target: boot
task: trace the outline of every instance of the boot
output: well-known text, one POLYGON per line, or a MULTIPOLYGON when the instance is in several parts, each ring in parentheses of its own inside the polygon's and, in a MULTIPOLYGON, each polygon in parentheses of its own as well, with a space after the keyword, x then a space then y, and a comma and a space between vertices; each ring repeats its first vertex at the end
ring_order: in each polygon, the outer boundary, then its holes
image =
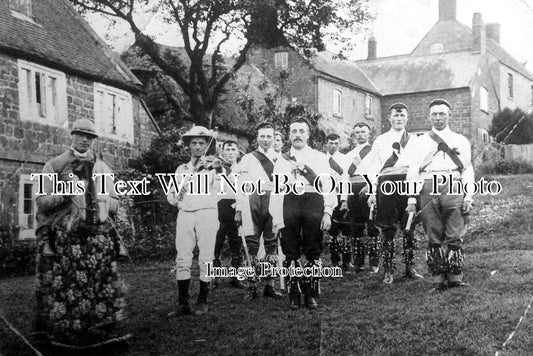
POLYGON ((189 294, 190 278, 185 280, 177 280, 178 286, 178 307, 176 311, 173 311, 167 314, 167 317, 171 318, 172 317, 186 315, 192 313, 189 304, 189 294))
POLYGON ((405 276, 406 278, 411 279, 424 279, 424 278, 421 274, 416 271, 413 265, 409 264, 407 266, 406 264, 405 276))
MULTIPOLYGON (((230 284, 233 288, 239 289, 243 289, 247 287, 236 277, 232 277, 230 284)), ((231 260, 231 264, 237 271, 240 266, 241 264, 241 260, 239 256, 233 256, 231 260)))
POLYGON ((254 300, 258 298, 257 289, 258 288, 254 285, 252 286, 248 286, 247 289, 247 293, 245 296, 245 300, 250 301, 254 300))
POLYGON ((264 294, 264 297, 275 299, 279 299, 283 297, 283 294, 276 290, 275 289, 272 285, 265 285, 264 291, 263 296, 264 294))
POLYGON ((239 289, 243 289, 246 288, 242 282, 236 277, 232 277, 230 284, 233 288, 239 289))
POLYGON ((304 299, 306 307, 310 309, 314 309, 318 308, 318 304, 315 298, 314 292, 312 287, 310 283, 306 283, 304 295, 304 299))
POLYGON ((208 311, 207 299, 208 295, 209 288, 209 284, 208 282, 200 281, 200 289, 198 297, 196 306, 195 315, 200 316, 205 315, 208 311))
POLYGON ((298 277, 291 277, 289 284, 290 286, 289 298, 290 304, 290 309, 295 310, 299 308, 301 304, 301 297, 300 299, 301 294, 299 284, 298 277))

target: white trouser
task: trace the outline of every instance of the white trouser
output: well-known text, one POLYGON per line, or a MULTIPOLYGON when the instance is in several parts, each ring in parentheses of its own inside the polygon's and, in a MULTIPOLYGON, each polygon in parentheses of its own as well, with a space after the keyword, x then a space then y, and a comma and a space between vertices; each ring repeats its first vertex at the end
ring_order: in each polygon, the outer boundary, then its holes
POLYGON ((214 250, 216 238, 216 234, 219 226, 218 217, 216 208, 210 208, 193 211, 186 211, 180 210, 177 217, 176 236, 175 242, 177 251, 176 264, 176 276, 177 280, 185 280, 191 278, 191 271, 193 256, 193 249, 197 244, 199 249, 199 257, 200 281, 208 282, 212 279, 207 276, 207 262, 212 262, 214 258, 214 250))

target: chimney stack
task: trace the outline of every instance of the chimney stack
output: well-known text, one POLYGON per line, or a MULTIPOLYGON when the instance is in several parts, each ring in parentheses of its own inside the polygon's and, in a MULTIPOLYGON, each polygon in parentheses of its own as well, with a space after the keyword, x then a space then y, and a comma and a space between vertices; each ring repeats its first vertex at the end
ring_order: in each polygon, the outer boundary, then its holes
POLYGON ((371 35, 368 41, 368 55, 367 60, 376 59, 377 57, 377 41, 375 37, 371 35))
POLYGON ((489 38, 493 39, 496 43, 500 44, 500 24, 498 23, 487 23, 486 26, 486 37, 489 38))
POLYGON ((439 0, 439 20, 451 20, 456 18, 457 0, 439 0))
POLYGON ((474 13, 472 21, 472 30, 473 38, 472 49, 474 53, 479 53, 483 55, 485 54, 486 41, 486 37, 485 28, 481 13, 474 13))

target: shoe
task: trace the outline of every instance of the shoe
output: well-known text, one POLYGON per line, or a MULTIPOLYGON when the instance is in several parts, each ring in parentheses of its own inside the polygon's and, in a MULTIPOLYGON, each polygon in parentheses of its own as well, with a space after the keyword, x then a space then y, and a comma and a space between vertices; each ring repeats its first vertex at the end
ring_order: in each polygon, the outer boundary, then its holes
POLYGON ((248 287, 247 293, 244 298, 245 300, 250 301, 258 298, 257 289, 256 287, 248 287))
POLYGON ((196 304, 195 312, 193 313, 197 316, 200 316, 205 315, 208 311, 208 307, 207 303, 200 302, 196 304))
POLYGON ((471 287, 471 285, 465 282, 461 281, 456 281, 452 282, 448 282, 448 288, 466 287, 471 287))
POLYGON ((301 304, 300 298, 300 294, 296 295, 290 296, 290 309, 295 310, 299 309, 299 308, 301 304))
POLYGON ((370 269, 369 273, 371 274, 375 274, 379 273, 379 266, 371 266, 370 269))
POLYGON ((444 291, 448 289, 448 285, 444 282, 440 282, 442 283, 437 283, 433 288, 428 291, 428 293, 435 293, 444 291))
POLYGON ((406 278, 411 279, 424 279, 424 277, 416 271, 414 267, 411 265, 407 265, 406 267, 405 276, 406 278))
POLYGON ((388 284, 392 284, 393 282, 393 274, 390 272, 385 272, 384 279, 383 278, 383 283, 388 284))
POLYGON ((283 297, 283 294, 276 290, 272 286, 268 285, 266 285, 264 289, 264 294, 263 292, 264 297, 275 299, 279 299, 283 297))
POLYGON ((185 315, 189 315, 191 314, 191 310, 189 305, 187 304, 185 305, 179 305, 177 310, 171 312, 166 315, 167 318, 171 318, 185 315))
POLYGON ((233 288, 240 289, 244 289, 246 288, 244 284, 236 278, 232 278, 230 284, 233 288))

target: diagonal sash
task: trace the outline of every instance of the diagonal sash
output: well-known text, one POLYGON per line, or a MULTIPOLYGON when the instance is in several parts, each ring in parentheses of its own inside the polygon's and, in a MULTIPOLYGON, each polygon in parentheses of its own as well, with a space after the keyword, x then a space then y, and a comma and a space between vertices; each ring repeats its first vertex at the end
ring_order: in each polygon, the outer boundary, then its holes
POLYGON ((258 160, 271 181, 273 181, 273 177, 274 165, 270 159, 264 154, 263 153, 256 150, 256 151, 251 152, 257 160, 258 160))
MULTIPOLYGON (((304 165, 303 169, 299 170, 299 174, 303 176, 308 182, 309 184, 313 184, 314 181, 317 177, 316 173, 309 167, 308 166, 304 164, 304 165)), ((286 160, 290 161, 297 162, 296 158, 293 156, 289 156, 288 154, 284 154, 283 156, 286 160)))
POLYGON ((333 158, 334 157, 330 157, 329 160, 329 164, 332 169, 337 173, 340 175, 344 174, 343 173, 343 169, 340 166, 333 158))
POLYGON ((357 168, 357 166, 362 160, 371 150, 371 146, 369 145, 367 145, 360 150, 359 155, 359 159, 355 158, 353 162, 351 164, 348 170, 348 174, 349 176, 353 176, 357 168), (357 160, 357 164, 356 162, 357 160))
MULTIPOLYGON (((438 151, 443 151, 449 156, 460 172, 464 171, 464 166, 460 159, 459 160, 458 154, 447 145, 442 138, 432 131, 429 132, 429 137, 431 138, 437 143, 438 147, 438 151)), ((420 169, 420 171, 423 171, 431 162, 432 161, 425 163, 420 169)))
MULTIPOLYGON (((383 166, 381 170, 382 171, 386 168, 392 167, 395 165, 399 158, 395 151, 393 151, 391 155, 387 160, 383 166)), ((410 136, 407 132, 405 130, 400 140, 399 146, 404 149, 409 140, 410 136)))

